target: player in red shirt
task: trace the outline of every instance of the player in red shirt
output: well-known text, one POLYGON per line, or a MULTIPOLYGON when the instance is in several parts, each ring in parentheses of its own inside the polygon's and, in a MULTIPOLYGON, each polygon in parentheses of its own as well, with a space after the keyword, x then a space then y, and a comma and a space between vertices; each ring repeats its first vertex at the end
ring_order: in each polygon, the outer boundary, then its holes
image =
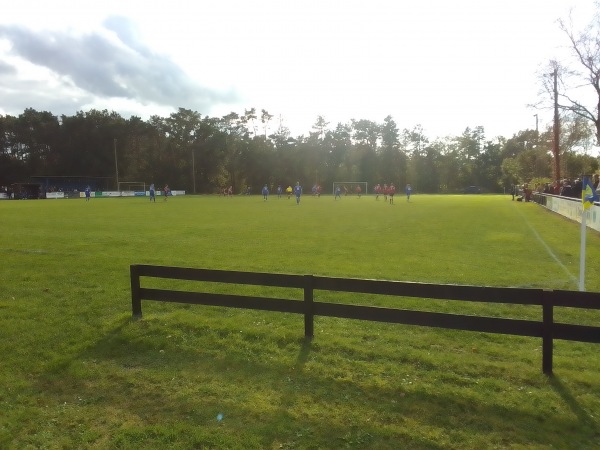
POLYGON ((393 204, 393 201, 396 188, 395 187, 393 183, 389 186, 389 203, 392 204, 393 204))
POLYGON ((381 193, 381 186, 379 183, 375 186, 374 191, 376 195, 376 199, 377 201, 381 193))

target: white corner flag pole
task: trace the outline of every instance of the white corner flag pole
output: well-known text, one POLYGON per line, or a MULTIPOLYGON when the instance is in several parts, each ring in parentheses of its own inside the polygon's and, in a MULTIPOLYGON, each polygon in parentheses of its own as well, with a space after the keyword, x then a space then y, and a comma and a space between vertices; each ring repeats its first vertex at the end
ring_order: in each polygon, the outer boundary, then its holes
POLYGON ((586 221, 587 211, 582 207, 581 230, 581 234, 580 243, 581 241, 580 250, 580 270, 579 287, 579 291, 585 291, 584 285, 585 273, 585 261, 586 239, 586 221))

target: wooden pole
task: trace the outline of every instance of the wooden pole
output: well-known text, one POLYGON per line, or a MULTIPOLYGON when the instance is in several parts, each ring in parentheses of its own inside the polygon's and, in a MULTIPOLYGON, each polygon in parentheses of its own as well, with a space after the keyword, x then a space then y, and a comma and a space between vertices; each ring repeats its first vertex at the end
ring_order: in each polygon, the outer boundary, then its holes
POLYGON ((553 147, 554 165, 554 169, 553 173, 555 182, 556 181, 560 180, 560 159, 559 148, 560 126, 559 120, 558 101, 557 76, 557 69, 555 68, 552 74, 553 78, 554 92, 554 113, 553 136, 553 147))

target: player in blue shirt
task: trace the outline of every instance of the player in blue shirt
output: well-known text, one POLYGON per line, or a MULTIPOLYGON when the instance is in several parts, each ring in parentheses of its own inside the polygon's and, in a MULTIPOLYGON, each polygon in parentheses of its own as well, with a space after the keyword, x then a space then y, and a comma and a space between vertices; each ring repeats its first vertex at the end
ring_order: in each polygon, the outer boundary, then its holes
POLYGON ((268 199, 269 191, 267 184, 266 183, 262 189, 262 191, 263 199, 266 201, 268 199))
POLYGON ((91 192, 90 186, 87 186, 85 190, 85 194, 86 202, 90 200, 91 192))
POLYGON ((337 200, 338 196, 341 200, 341 190, 339 186, 336 186, 335 193, 334 201, 335 200, 337 200))
POLYGON ((293 191, 296 198, 297 205, 298 204, 300 203, 300 197, 302 193, 302 187, 301 187, 299 182, 298 181, 295 187, 294 185, 293 191))

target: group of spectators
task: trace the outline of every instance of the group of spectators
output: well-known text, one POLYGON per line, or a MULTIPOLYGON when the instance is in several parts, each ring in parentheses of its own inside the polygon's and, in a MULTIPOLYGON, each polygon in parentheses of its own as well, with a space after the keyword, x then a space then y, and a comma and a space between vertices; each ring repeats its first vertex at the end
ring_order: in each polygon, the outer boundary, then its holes
MULTIPOLYGON (((574 180, 567 178, 557 181, 551 184, 547 182, 543 187, 539 186, 536 186, 536 191, 548 194, 558 195, 566 197, 581 198, 582 194, 583 184, 582 180, 578 178, 574 180)), ((600 179, 600 174, 594 174, 592 178, 592 185, 597 191, 600 179)))
MULTIPOLYGON (((533 190, 527 183, 521 186, 514 185, 513 190, 513 200, 518 196, 517 200, 528 201, 531 199, 533 192, 556 195, 573 198, 582 198, 583 183, 581 179, 579 178, 573 180, 569 178, 563 178, 565 179, 555 181, 552 183, 536 184, 533 190)), ((592 176, 592 185, 596 191, 598 189, 600 178, 599 173, 592 176)))
POLYGON ((551 184, 547 182, 543 187, 539 186, 535 191, 547 194, 559 195, 565 197, 580 198, 582 193, 582 180, 578 178, 574 180, 568 178, 564 178, 566 179, 556 181, 551 184))

